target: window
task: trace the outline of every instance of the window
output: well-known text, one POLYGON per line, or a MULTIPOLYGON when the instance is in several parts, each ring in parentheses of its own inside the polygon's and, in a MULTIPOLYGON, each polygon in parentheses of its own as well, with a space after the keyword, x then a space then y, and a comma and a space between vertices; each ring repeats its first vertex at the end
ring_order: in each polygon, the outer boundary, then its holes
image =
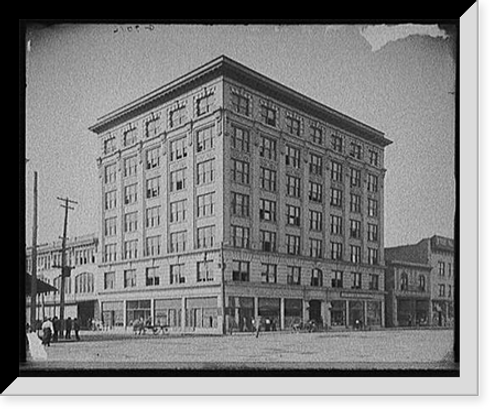
POLYGON ((204 194, 197 197, 197 217, 206 217, 214 215, 214 197, 215 193, 213 192, 211 193, 204 194))
POLYGON ((204 260, 206 261, 197 262, 197 282, 207 282, 214 281, 214 264, 213 260, 204 260))
POLYGON ((319 231, 323 230, 322 229, 322 215, 323 213, 318 211, 312 210, 310 210, 310 222, 309 227, 310 225, 310 230, 319 231))
POLYGON ((293 147, 289 145, 286 145, 285 164, 294 168, 300 168, 300 149, 293 147))
POLYGON ((438 262, 439 270, 439 276, 445 276, 446 264, 445 262, 440 261, 438 262))
POLYGON ((444 298, 445 294, 446 289, 445 284, 439 284, 439 296, 444 298))
POLYGON ((129 205, 137 202, 137 184, 132 184, 124 187, 124 203, 125 205, 129 205))
POLYGON ((295 177, 288 175, 287 176, 287 195, 291 197, 301 198, 300 197, 300 178, 295 177))
POLYGON ((373 150, 369 150, 369 163, 372 165, 377 167, 379 164, 379 155, 377 151, 373 150))
POLYGON ((177 232, 172 232, 170 235, 170 252, 172 253, 181 252, 186 250, 186 231, 181 231, 177 232))
POLYGON ((186 187, 186 168, 182 168, 171 172, 170 175, 170 191, 177 191, 184 190, 186 187))
POLYGON ((107 290, 114 289, 115 285, 115 272, 107 272, 105 273, 104 274, 104 290, 107 290))
POLYGON ((277 125, 277 110, 268 106, 262 104, 261 109, 261 115, 263 123, 270 126, 276 127, 277 125))
POLYGON ((132 240, 126 241, 124 243, 124 259, 133 259, 137 258, 138 254, 138 242, 137 238, 132 240))
POLYGON ((117 253, 116 249, 117 245, 115 244, 106 244, 104 247, 104 262, 109 262, 116 261, 116 253, 117 253))
POLYGON ((126 233, 136 231, 138 223, 137 224, 138 213, 136 212, 132 212, 130 213, 126 213, 124 217, 124 230, 126 233))
POLYGON ((287 253, 289 254, 296 255, 300 255, 300 236, 290 235, 286 235, 287 253))
POLYGON ((361 171, 358 169, 354 168, 350 168, 350 183, 351 187, 360 187, 361 185, 361 171))
POLYGON ((318 144, 322 144, 323 140, 323 129, 320 127, 311 125, 310 128, 311 138, 312 142, 318 144))
POLYGON ((323 277, 322 272, 321 270, 317 268, 313 268, 312 271, 311 276, 311 280, 310 285, 313 286, 320 287, 318 286, 323 286, 323 277))
POLYGON ((170 161, 174 161, 182 159, 186 157, 187 157, 188 153, 187 148, 187 137, 180 137, 182 138, 174 139, 170 144, 170 161))
POLYGON ((116 141, 115 137, 110 137, 106 139, 105 139, 103 143, 104 149, 103 148, 104 154, 108 154, 116 150, 116 141))
POLYGON ((160 255, 160 236, 154 236, 150 237, 146 237, 146 247, 145 256, 156 256, 160 255))
POLYGON ((159 183, 160 177, 157 177, 146 180, 146 199, 158 197, 159 195, 160 187, 159 183))
POLYGON ((449 269, 448 267, 448 274, 450 278, 452 275, 452 263, 449 263, 448 265, 449 269))
POLYGON ((359 160, 362 159, 362 146, 356 143, 352 142, 350 147, 349 156, 359 160))
POLYGON ((214 104, 214 97, 213 93, 211 93, 198 98, 196 101, 196 115, 199 116, 209 113, 212 109, 214 104))
POLYGON ((170 281, 169 279, 170 284, 181 284, 185 283, 185 279, 184 264, 172 264, 174 265, 170 265, 170 281))
POLYGON ((332 188, 332 194, 331 201, 331 205, 334 207, 342 208, 343 204, 343 191, 340 189, 332 188))
POLYGON ((309 196, 309 200, 315 202, 321 203, 322 201, 323 188, 322 184, 313 182, 310 182, 309 196))
POLYGON ((310 159, 309 170, 310 174, 315 175, 321 176, 322 174, 322 157, 314 154, 310 154, 310 159))
POLYGON ((107 236, 115 236, 116 234, 116 217, 111 217, 113 218, 109 218, 105 219, 104 235, 107 236))
POLYGON ((427 291, 426 290, 426 277, 424 275, 420 275, 419 278, 419 290, 423 292, 427 291))
POLYGON ((245 248, 249 248, 249 230, 251 230, 247 227, 237 226, 232 225, 232 244, 234 247, 245 248))
POLYGON ((210 183, 214 181, 214 160, 213 159, 204 161, 197 164, 197 184, 200 185, 210 183))
POLYGON ((353 282, 352 287, 352 289, 361 289, 362 287, 362 275, 361 273, 353 272, 352 275, 353 282))
POLYGON ((300 207, 291 205, 287 205, 287 224, 289 225, 300 226, 300 207))
POLYGON ((159 121, 158 117, 153 119, 147 120, 145 124, 146 132, 146 137, 149 138, 153 137, 158 133, 159 127, 159 121))
POLYGON ((368 174, 367 177, 367 190, 370 192, 377 192, 378 190, 378 177, 372 174, 368 174))
POLYGON ((332 273, 332 275, 331 284, 332 288, 343 288, 343 271, 334 270, 332 273))
POLYGON ((159 167, 160 163, 160 149, 161 148, 157 147, 152 149, 148 149, 146 152, 146 170, 148 170, 153 169, 159 167))
POLYGON ((452 285, 448 285, 448 297, 451 298, 452 296, 452 285))
POLYGON ((199 227, 197 230, 197 243, 196 247, 199 248, 210 248, 214 246, 214 236, 215 226, 211 225, 209 226, 199 227))
POLYGON ((331 215, 331 232, 333 235, 337 235, 339 236, 343 235, 343 220, 342 216, 335 215, 331 215))
POLYGON ((124 273, 124 288, 135 287, 136 287, 136 271, 135 269, 131 269, 129 270, 125 270, 124 273))
POLYGON ((379 288, 379 275, 375 274, 370 274, 369 289, 372 290, 378 290, 379 288))
POLYGON ((314 239, 310 238, 309 241, 310 252, 309 254, 311 257, 320 258, 322 257, 322 240, 318 239, 314 239))
POLYGON ((277 145, 277 141, 274 139, 264 136, 262 136, 261 139, 259 154, 262 157, 273 160, 276 160, 277 153, 276 149, 277 145))
POLYGON ((261 276, 262 278, 262 282, 267 283, 276 283, 277 281, 277 264, 262 263, 262 271, 261 276))
POLYGON ((361 237, 361 222, 357 220, 351 219, 350 222, 350 237, 353 238, 360 239, 361 237))
POLYGON ((186 120, 186 105, 173 109, 169 112, 169 126, 170 128, 174 128, 182 125, 186 120))
POLYGON ((368 241, 372 242, 376 242, 378 239, 378 225, 368 223, 368 241))
POLYGON ((401 274, 400 281, 400 290, 404 291, 407 290, 408 290, 408 286, 409 282, 408 281, 408 275, 406 272, 402 272, 401 274))
POLYGON ((351 196, 350 205, 350 211, 354 213, 360 213, 361 211, 361 196, 357 194, 351 193, 350 198, 351 196))
POLYGON ((286 117, 286 131, 291 134, 298 136, 302 135, 301 134, 301 120, 295 117, 288 115, 286 117))
POLYGON ((368 216, 371 217, 378 217, 378 201, 373 199, 368 198, 368 216))
POLYGON ((260 219, 262 220, 274 222, 276 221, 276 202, 274 201, 262 199, 260 201, 260 219))
POLYGON ((213 126, 209 126, 209 127, 204 128, 196 132, 196 148, 197 152, 202 152, 213 148, 213 126))
POLYGON ((106 184, 113 183, 116 181, 116 164, 112 164, 107 166, 104 168, 104 181, 106 184))
POLYGON ((232 159, 232 166, 231 173, 233 181, 242 184, 249 184, 249 162, 241 161, 236 159, 232 159))
POLYGON ((111 190, 113 191, 106 192, 105 195, 105 210, 109 210, 115 208, 116 208, 116 190, 111 190))
POLYGON ((340 242, 332 242, 332 249, 331 258, 334 260, 342 260, 343 258, 343 244, 340 242))
POLYGON ((275 252, 276 250, 276 233, 274 232, 262 230, 260 232, 261 250, 267 252, 275 252))
POLYGON ((181 201, 177 201, 170 203, 170 223, 175 223, 182 222, 186 220, 186 200, 179 200, 181 201))
POLYGON ((237 193, 233 192, 231 199, 231 211, 233 215, 244 217, 249 217, 249 195, 237 193))
POLYGON ((342 182, 343 180, 343 166, 341 163, 334 161, 332 163, 332 181, 338 182, 342 182))
POLYGON ((233 125, 232 140, 232 147, 237 150, 245 152, 249 152, 249 130, 233 125))
POLYGON ((245 261, 240 261, 237 260, 233 261, 233 270, 232 275, 233 281, 249 282, 249 277, 250 263, 245 261))
POLYGON ((149 267, 147 268, 146 269, 146 286, 158 286, 160 283, 159 271, 159 267, 149 267))
POLYGON ((351 253, 351 262, 354 263, 360 263, 361 261, 361 246, 355 245, 350 245, 351 253))
POLYGON ((236 93, 232 93, 232 102, 233 110, 238 113, 247 116, 249 116, 249 106, 250 102, 249 98, 241 94, 236 93))
POLYGON ((295 266, 288 266, 287 269, 287 284, 290 285, 300 285, 301 279, 301 267, 295 266))
POLYGON ((128 177, 135 176, 137 173, 137 156, 130 156, 132 157, 125 158, 124 161, 124 177, 128 177))
POLYGON ((137 129, 134 127, 124 132, 123 139, 123 143, 124 147, 130 146, 136 143, 137 139, 137 129))
POLYGON ((147 208, 146 211, 146 228, 151 228, 159 226, 160 222, 160 206, 154 206, 156 207, 147 208))
POLYGON ((276 191, 276 171, 262 167, 260 169, 260 175, 261 185, 262 189, 273 192, 276 191))
POLYGON ((343 153, 343 138, 335 134, 332 134, 332 138, 331 145, 332 143, 332 148, 335 152, 342 153, 343 153))

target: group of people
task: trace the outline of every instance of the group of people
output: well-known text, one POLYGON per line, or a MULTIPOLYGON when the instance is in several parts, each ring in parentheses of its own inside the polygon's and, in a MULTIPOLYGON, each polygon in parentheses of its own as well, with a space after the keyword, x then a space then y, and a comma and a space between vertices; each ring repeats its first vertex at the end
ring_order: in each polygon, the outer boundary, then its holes
POLYGON ((41 324, 42 338, 42 345, 50 346, 51 341, 56 342, 61 338, 68 340, 72 338, 72 331, 74 331, 75 337, 78 342, 80 339, 79 330, 80 332, 80 325, 78 319, 69 317, 63 320, 61 320, 56 316, 52 318, 45 318, 41 324))

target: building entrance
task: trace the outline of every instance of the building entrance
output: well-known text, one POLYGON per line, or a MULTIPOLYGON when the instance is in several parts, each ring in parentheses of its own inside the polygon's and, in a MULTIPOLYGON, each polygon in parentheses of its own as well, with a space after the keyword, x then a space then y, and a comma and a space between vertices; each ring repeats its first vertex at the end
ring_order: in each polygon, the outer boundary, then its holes
POLYGON ((318 325, 322 325, 323 321, 321 313, 321 300, 310 300, 309 303, 309 320, 314 320, 318 325))

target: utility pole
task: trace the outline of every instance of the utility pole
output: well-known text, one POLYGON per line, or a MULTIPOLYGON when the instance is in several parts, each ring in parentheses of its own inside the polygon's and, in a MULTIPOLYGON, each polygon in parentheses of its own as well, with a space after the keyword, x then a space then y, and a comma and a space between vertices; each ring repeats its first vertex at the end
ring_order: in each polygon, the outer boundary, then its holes
POLYGON ((65 280, 66 276, 69 276, 70 269, 66 267, 66 248, 67 230, 68 210, 74 210, 74 208, 70 207, 70 203, 73 204, 79 204, 75 201, 73 201, 66 197, 65 199, 57 197, 57 199, 64 202, 64 205, 60 205, 65 209, 62 242, 61 270, 61 275, 60 298, 60 315, 59 319, 62 321, 64 319, 65 287, 65 280))
POLYGON ((38 174, 36 170, 34 174, 33 203, 33 214, 32 237, 32 251, 31 255, 32 259, 31 266, 31 290, 30 297, 31 295, 30 312, 30 324, 33 331, 36 329, 36 321, 37 299, 37 231, 38 213, 37 215, 38 207, 38 174))

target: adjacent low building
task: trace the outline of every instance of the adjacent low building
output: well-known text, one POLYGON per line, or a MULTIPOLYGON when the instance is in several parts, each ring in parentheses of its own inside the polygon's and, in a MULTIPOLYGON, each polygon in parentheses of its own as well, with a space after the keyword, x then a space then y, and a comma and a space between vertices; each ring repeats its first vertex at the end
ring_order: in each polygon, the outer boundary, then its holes
MULTIPOLYGON (((99 318, 99 306, 97 296, 97 282, 99 278, 98 258, 99 248, 97 235, 86 235, 67 239, 66 255, 67 265, 70 269, 70 276, 65 278, 64 317, 78 318, 82 328, 88 327, 92 319, 99 318)), ((58 242, 42 244, 37 247, 37 278, 55 287, 57 291, 37 295, 37 305, 36 316, 40 321, 45 317, 60 316, 61 261, 62 257, 62 243, 58 242)), ((27 248, 27 271, 32 271, 32 248, 27 248)), ((30 317, 31 298, 27 296, 26 317, 30 317)))
POLYGON ((454 285, 455 280, 454 271, 454 240, 449 238, 436 235, 423 239, 416 244, 385 248, 387 266, 386 279, 387 300, 386 305, 386 317, 388 326, 407 326, 426 325, 444 327, 452 326, 454 321, 454 285))

